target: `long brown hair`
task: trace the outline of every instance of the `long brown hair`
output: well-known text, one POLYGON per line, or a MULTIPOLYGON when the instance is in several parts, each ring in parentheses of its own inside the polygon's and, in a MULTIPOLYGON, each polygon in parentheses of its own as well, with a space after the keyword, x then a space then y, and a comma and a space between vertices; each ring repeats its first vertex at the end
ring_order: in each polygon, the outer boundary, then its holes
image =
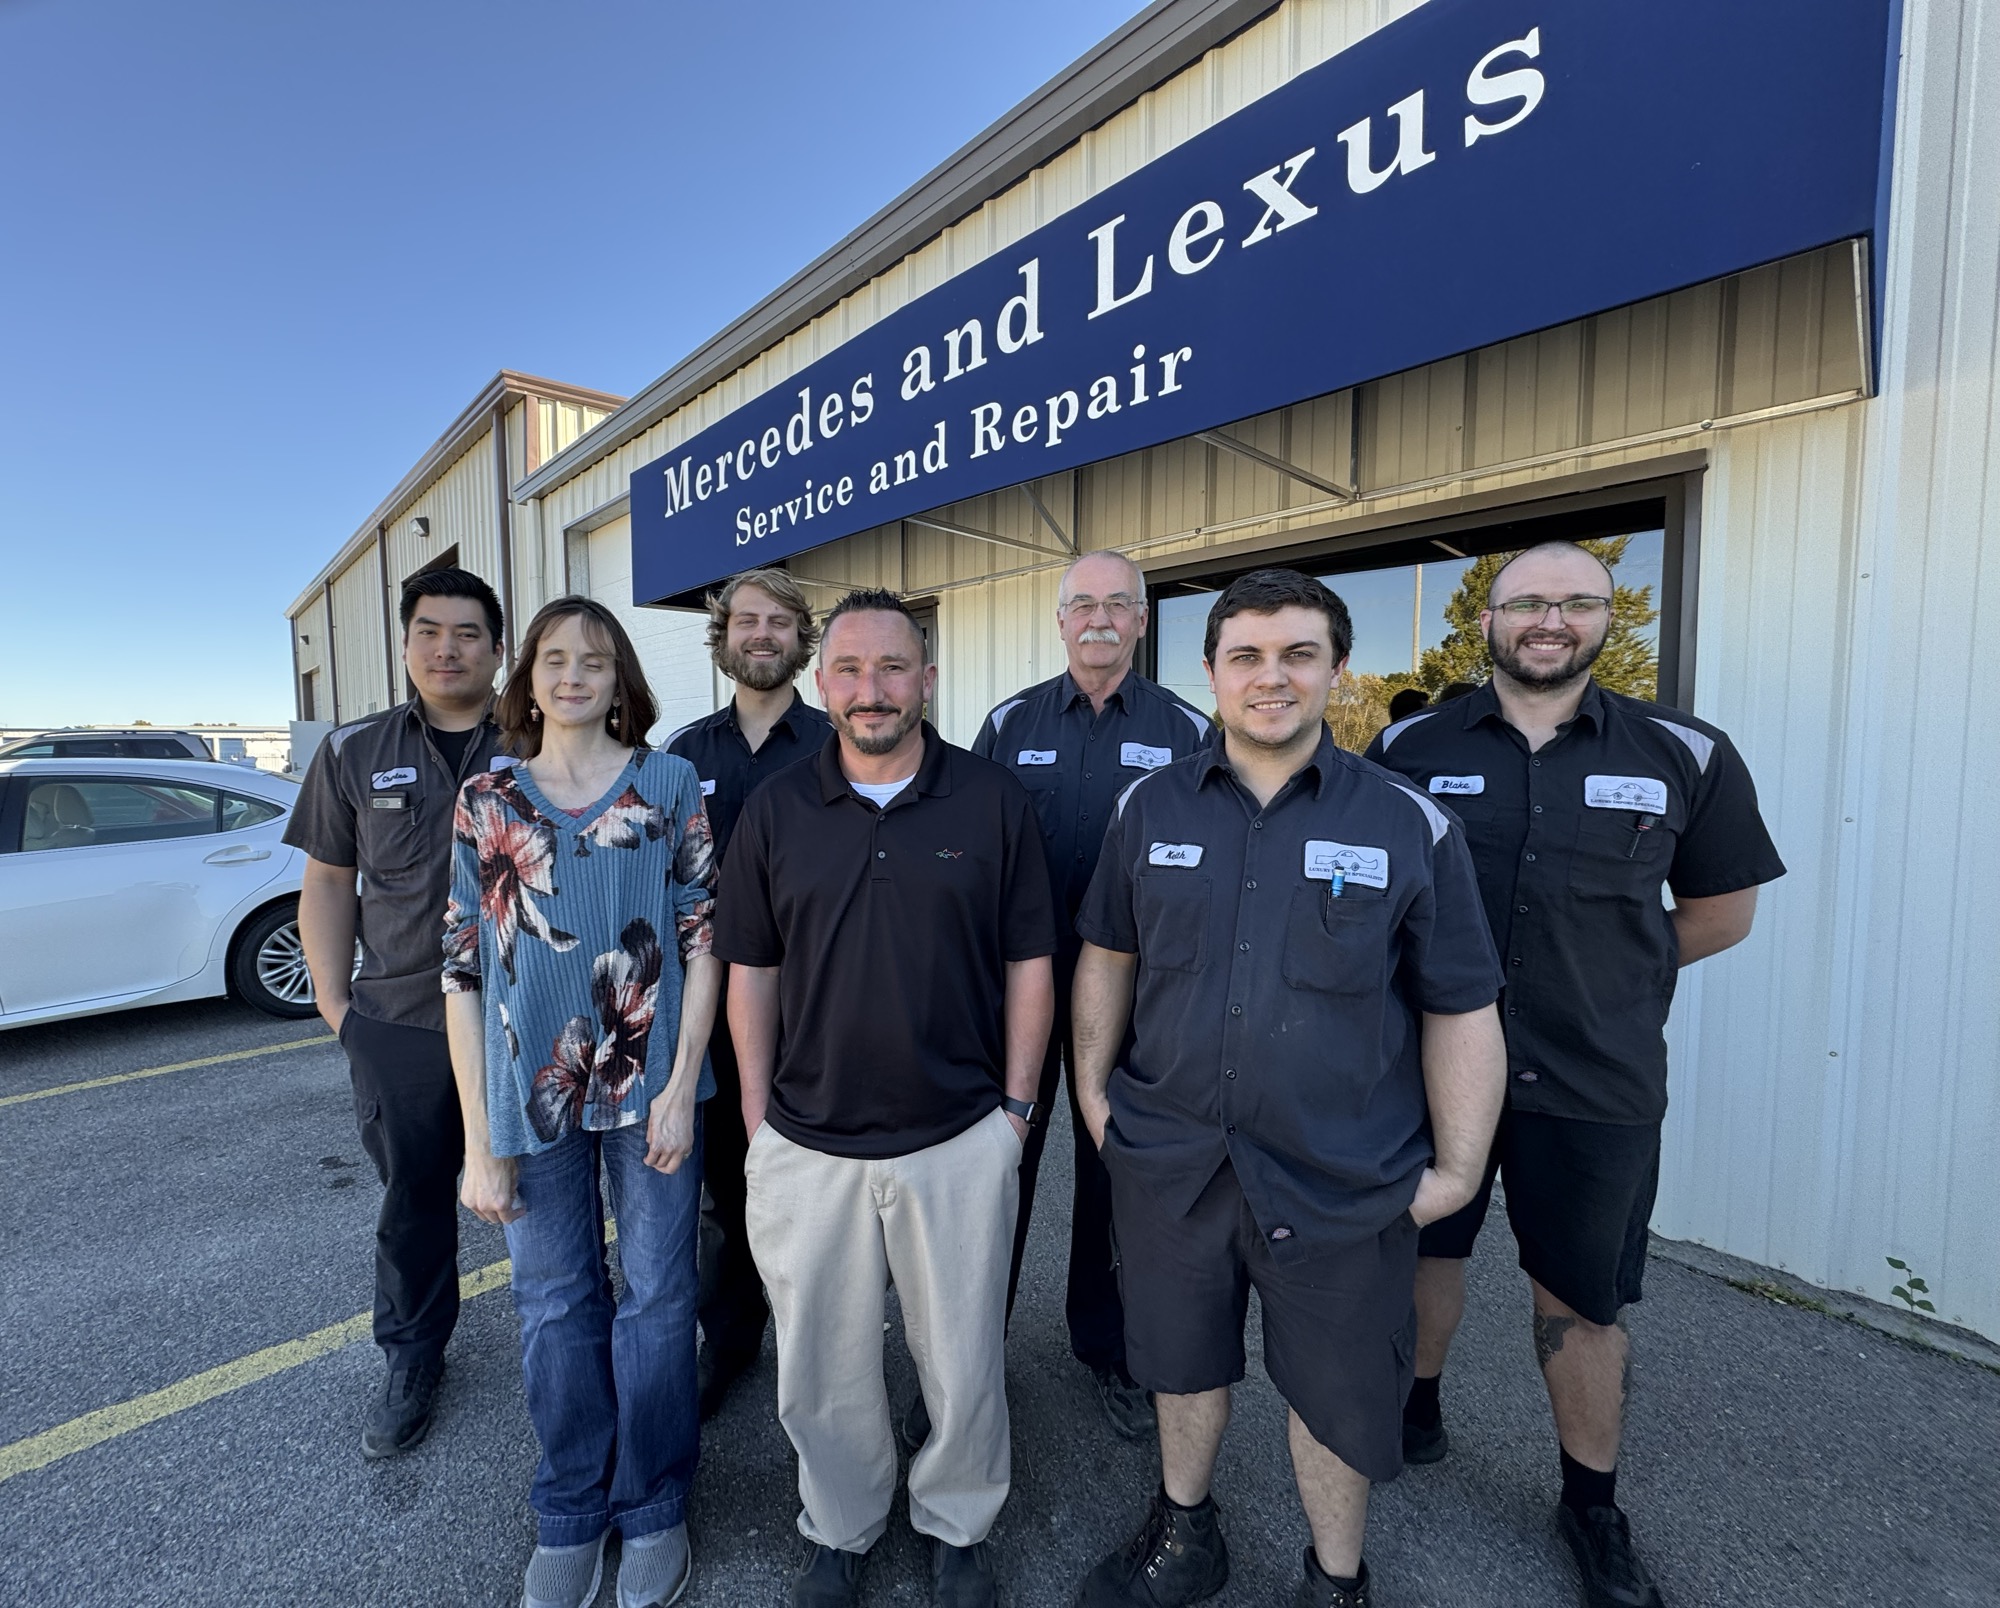
POLYGON ((640 745, 658 717, 657 706, 628 633, 611 610, 596 600, 573 594, 550 601, 533 617, 520 643, 513 666, 496 703, 494 717, 508 751, 523 759, 533 759, 541 748, 541 722, 533 716, 532 674, 542 639, 564 619, 580 618, 592 647, 613 657, 616 674, 613 707, 605 717, 605 731, 626 747, 640 745))

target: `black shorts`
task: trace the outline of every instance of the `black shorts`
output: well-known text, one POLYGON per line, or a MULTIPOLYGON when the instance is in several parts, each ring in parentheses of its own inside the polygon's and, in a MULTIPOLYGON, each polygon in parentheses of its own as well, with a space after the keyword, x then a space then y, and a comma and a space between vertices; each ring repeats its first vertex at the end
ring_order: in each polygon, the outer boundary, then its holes
POLYGON ((1261 1301, 1265 1366, 1273 1382, 1317 1442, 1373 1482, 1393 1480, 1402 1469, 1401 1412, 1414 1373, 1416 1228, 1405 1213, 1376 1237, 1297 1260, 1276 1262, 1251 1213, 1232 1167, 1225 1163, 1185 1217, 1171 1218, 1142 1183, 1128 1179, 1113 1159, 1110 1169, 1129 1371, 1142 1388, 1169 1394, 1195 1394, 1235 1384, 1245 1375, 1244 1329, 1250 1288, 1255 1287, 1261 1301))
POLYGON ((1455 1260, 1469 1257, 1488 1210, 1496 1170, 1504 1179, 1507 1214, 1517 1241, 1520 1267, 1540 1285, 1592 1323, 1610 1325, 1622 1306, 1640 1301, 1648 1244, 1648 1226, 1657 1191, 1661 1125, 1622 1125, 1508 1110, 1503 1114, 1482 1188, 1468 1207, 1421 1230, 1420 1255, 1455 1260))

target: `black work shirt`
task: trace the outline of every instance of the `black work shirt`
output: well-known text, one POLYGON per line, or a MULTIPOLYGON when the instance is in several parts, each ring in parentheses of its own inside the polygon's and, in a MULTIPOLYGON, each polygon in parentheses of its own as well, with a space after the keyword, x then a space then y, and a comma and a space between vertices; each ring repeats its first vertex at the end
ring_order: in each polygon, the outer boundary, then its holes
POLYGON ((664 745, 668 752, 687 758, 697 769, 719 865, 746 799, 763 781, 785 767, 817 752, 833 730, 824 711, 806 702, 795 690, 792 705, 771 727, 762 745, 752 752, 739 723, 734 697, 721 709, 674 732, 664 745))
POLYGON ((1280 1260, 1375 1236, 1407 1208, 1433 1152, 1421 1060, 1421 1013, 1464 1014, 1493 1003, 1501 983, 1463 834, 1444 812, 1384 770, 1338 748, 1324 730, 1313 758, 1262 809, 1230 768, 1220 741, 1134 784, 1118 803, 1078 927, 1088 943, 1138 955, 1131 1049, 1110 1084, 1106 1163, 1135 1172, 1175 1216, 1187 1212, 1226 1159, 1232 1163, 1256 1222, 1280 1260))
POLYGON ((1006 1061, 1004 998, 1006 964, 1052 954, 1055 926, 1041 842, 1027 795, 1005 770, 944 742, 926 721, 923 760, 913 782, 881 809, 852 789, 841 768, 839 738, 830 737, 815 759, 787 768, 747 799, 729 850, 717 903, 714 954, 731 964, 779 968, 780 1035, 767 1118, 786 1139, 826 1154, 873 1159, 907 1154, 947 1141, 990 1114, 1003 1096, 1006 1061))
POLYGON ((983 722, 971 750, 1012 770, 1033 798, 1044 840, 1059 920, 1059 964, 1071 968, 1080 945, 1073 928, 1095 869, 1116 798, 1136 778, 1204 746, 1210 721, 1164 687, 1129 670, 1098 713, 1067 671, 1002 703, 983 722))
POLYGON ((452 827, 458 792, 467 776, 513 762, 499 752, 499 730, 486 718, 472 730, 456 767, 448 762, 416 699, 331 731, 315 754, 283 839, 325 865, 358 867, 360 887, 357 934, 363 949, 363 964, 352 985, 352 1006, 368 1019, 443 1032, 442 939, 452 860, 452 827))
POLYGON ((1726 734, 1687 713, 1604 690, 1592 682, 1573 718, 1538 752, 1506 721, 1492 686, 1383 730, 1369 753, 1451 807, 1464 823, 1506 980, 1502 1017, 1509 1049, 1509 1103, 1516 1110, 1631 1125, 1659 1121, 1667 1105, 1665 1025, 1677 978, 1679 948, 1661 884, 1690 899, 1728 894, 1775 879, 1785 870, 1759 813, 1752 777, 1726 734))

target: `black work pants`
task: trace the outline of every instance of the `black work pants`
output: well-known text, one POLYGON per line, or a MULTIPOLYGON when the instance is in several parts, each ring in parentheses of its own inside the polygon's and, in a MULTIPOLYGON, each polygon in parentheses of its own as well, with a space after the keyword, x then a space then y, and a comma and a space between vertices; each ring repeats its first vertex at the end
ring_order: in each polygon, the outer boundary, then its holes
POLYGON ((456 1321, 459 1308, 457 1194, 463 1155, 462 1117, 444 1032, 376 1021, 351 1008, 342 1022, 340 1041, 349 1061, 361 1144, 377 1169, 385 1191, 377 1223, 373 1335, 393 1370, 440 1361, 456 1321))
POLYGON ((700 1235, 700 1293, 698 1316, 702 1332, 715 1356, 734 1360, 755 1355, 761 1346, 768 1309, 749 1243, 745 1220, 746 1197, 745 1160, 748 1143, 742 1114, 740 1075, 726 1021, 718 1020, 710 1042, 710 1057, 717 1092, 705 1107, 703 1133, 705 1198, 700 1235))
POLYGON ((1008 1290, 1008 1311, 1011 1316, 1027 1240, 1039 1168, 1059 1081, 1067 1087, 1075 1151, 1065 1315, 1074 1356, 1093 1369, 1125 1365, 1124 1314, 1117 1278, 1109 1177, 1079 1109, 1073 1075, 1062 1077, 1063 1068, 1075 1064, 1070 1002, 1071 968, 1057 966, 1056 1013, 1036 1099, 1042 1116, 1029 1133, 1020 1164, 1019 1204, 1008 1290))

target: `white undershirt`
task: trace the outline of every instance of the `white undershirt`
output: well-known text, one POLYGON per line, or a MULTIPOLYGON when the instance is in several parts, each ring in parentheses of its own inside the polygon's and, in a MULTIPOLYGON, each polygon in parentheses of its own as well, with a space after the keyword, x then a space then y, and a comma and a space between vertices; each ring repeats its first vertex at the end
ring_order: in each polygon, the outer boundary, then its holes
POLYGON ((914 773, 908 777, 888 783, 865 784, 858 782, 850 782, 854 791, 873 802, 879 809, 883 809, 914 780, 914 773))

